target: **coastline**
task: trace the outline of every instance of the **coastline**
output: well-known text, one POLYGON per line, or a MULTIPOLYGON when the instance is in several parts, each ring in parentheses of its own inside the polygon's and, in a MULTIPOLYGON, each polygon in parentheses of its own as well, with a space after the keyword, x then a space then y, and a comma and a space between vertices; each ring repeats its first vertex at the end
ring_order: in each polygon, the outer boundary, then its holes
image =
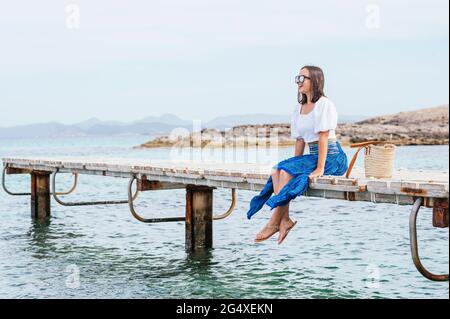
MULTIPOLYGON (((408 112, 401 112, 396 114, 377 117, 354 123, 341 123, 336 129, 336 136, 342 146, 349 146, 350 144, 373 140, 384 141, 400 146, 409 145, 449 145, 449 105, 424 109, 408 112)), ((295 145, 295 141, 290 137, 290 123, 279 123, 277 124, 240 125, 225 131, 207 128, 200 131, 181 136, 177 135, 164 135, 142 144, 135 148, 187 147, 196 148, 235 148, 256 147, 260 148, 283 147, 291 147, 295 145)))
MULTIPOLYGON (((227 149, 234 148, 260 148, 289 148, 295 146, 295 142, 287 142, 279 143, 275 145, 271 146, 270 144, 268 145, 262 142, 255 144, 244 144, 226 145, 216 144, 212 143, 201 147, 199 146, 178 144, 166 143, 154 143, 150 142, 141 145, 135 146, 136 149, 143 148, 158 148, 156 149, 163 148, 179 147, 182 148, 212 148, 216 149, 223 148, 227 149)), ((448 141, 443 143, 439 142, 435 143, 434 142, 426 143, 403 143, 400 141, 394 141, 386 140, 386 143, 391 143, 397 146, 426 146, 445 145, 449 145, 448 141)), ((352 143, 346 141, 342 142, 342 141, 338 139, 342 147, 349 147, 352 143)), ((369 140, 361 140, 361 142, 367 141, 369 140)))

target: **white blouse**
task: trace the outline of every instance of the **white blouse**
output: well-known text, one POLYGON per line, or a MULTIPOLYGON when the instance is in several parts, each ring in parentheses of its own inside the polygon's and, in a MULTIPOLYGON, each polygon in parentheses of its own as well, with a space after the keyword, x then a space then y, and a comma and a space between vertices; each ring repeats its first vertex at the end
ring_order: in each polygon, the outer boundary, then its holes
POLYGON ((291 137, 294 139, 302 139, 307 143, 314 142, 319 140, 319 132, 329 131, 329 138, 336 138, 335 130, 337 126, 338 118, 336 108, 333 102, 327 98, 323 96, 315 103, 314 109, 307 114, 300 114, 301 104, 297 104, 294 109, 291 119, 291 137))

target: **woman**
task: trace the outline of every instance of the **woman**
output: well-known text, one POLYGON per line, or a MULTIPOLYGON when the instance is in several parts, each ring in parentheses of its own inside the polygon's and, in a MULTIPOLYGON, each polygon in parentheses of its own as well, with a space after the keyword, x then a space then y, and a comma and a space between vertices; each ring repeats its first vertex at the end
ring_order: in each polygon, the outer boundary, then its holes
POLYGON ((275 210, 269 221, 256 237, 254 242, 263 242, 279 231, 278 244, 282 243, 290 230, 294 227, 297 222, 292 221, 289 216, 289 202, 306 191, 308 187, 310 178, 326 175, 332 175, 336 176, 345 174, 348 167, 347 157, 336 138, 335 130, 337 126, 337 113, 334 103, 324 95, 324 74, 320 68, 312 66, 305 66, 300 70, 300 74, 295 78, 298 86, 298 102, 291 117, 291 137, 296 139, 295 150, 295 156, 280 162, 274 166, 271 175, 261 193, 252 199, 247 215, 248 220, 266 204, 275 210), (309 147, 310 154, 303 155, 306 143, 309 147), (276 194, 271 197, 272 193, 276 194))

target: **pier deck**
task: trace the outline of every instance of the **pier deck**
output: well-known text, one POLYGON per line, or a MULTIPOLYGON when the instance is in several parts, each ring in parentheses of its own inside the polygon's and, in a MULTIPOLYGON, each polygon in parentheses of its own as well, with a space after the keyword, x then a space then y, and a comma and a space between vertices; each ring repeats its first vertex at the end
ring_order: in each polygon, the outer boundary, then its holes
MULTIPOLYGON (((20 169, 26 172, 39 171, 51 173, 57 169, 61 173, 73 173, 128 178, 134 175, 139 179, 145 178, 149 181, 155 181, 175 184, 190 185, 258 191, 262 189, 270 175, 272 165, 265 165, 245 163, 224 163, 184 161, 129 159, 119 158, 83 158, 2 158, 4 165, 12 169, 20 169)), ((342 176, 325 176, 313 179, 305 196, 363 201, 412 205, 415 197, 424 197, 426 206, 432 207, 434 198, 449 199, 449 171, 411 171, 399 170, 395 171, 391 179, 381 179, 365 178, 362 170, 355 167, 350 178, 342 176)))
MULTIPOLYGON (((212 225, 214 220, 224 219, 230 215, 236 204, 235 190, 260 191, 266 183, 272 170, 272 165, 264 165, 244 163, 223 163, 199 161, 150 160, 125 158, 59 157, 57 158, 3 158, 2 186, 9 195, 31 196, 31 217, 41 220, 50 216, 50 199, 52 195, 57 203, 67 206, 105 205, 112 204, 128 204, 132 215, 140 221, 145 223, 185 221, 186 228, 186 250, 191 251, 212 247, 212 225), (128 178, 128 200, 117 200, 93 202, 64 202, 57 195, 68 195, 75 190, 78 176, 84 174, 124 178, 128 178), (186 189, 186 216, 171 218, 143 218, 135 210, 133 202, 139 192, 166 189, 186 189), (5 178, 9 174, 31 174, 31 193, 13 193, 7 189, 5 178), (213 191, 217 188, 232 189, 232 202, 229 210, 221 215, 213 215, 213 191), (61 173, 72 173, 75 177, 74 186, 66 193, 56 193, 56 175, 61 173), (136 190, 133 195, 132 188, 136 181, 136 190)), ((324 176, 310 180, 310 184, 305 196, 352 201, 368 201, 376 203, 387 203, 413 206, 410 221, 411 249, 414 263, 420 272, 430 280, 448 280, 448 275, 435 275, 427 271, 419 261, 416 231, 416 219, 420 206, 433 208, 433 226, 443 228, 449 226, 449 171, 413 171, 397 170, 390 179, 365 178, 362 169, 354 168, 351 177, 339 176, 324 176)))

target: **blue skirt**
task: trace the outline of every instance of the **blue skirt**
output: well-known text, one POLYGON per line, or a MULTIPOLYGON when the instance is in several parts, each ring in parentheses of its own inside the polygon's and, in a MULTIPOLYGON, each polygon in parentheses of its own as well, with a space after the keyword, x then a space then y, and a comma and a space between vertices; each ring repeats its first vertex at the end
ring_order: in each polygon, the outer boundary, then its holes
MULTIPOLYGON (((301 195, 308 189, 309 183, 309 175, 317 168, 318 156, 318 144, 309 144, 310 154, 300 156, 296 156, 282 161, 272 168, 283 170, 290 174, 293 178, 283 187, 277 195, 271 196, 274 191, 273 187, 272 176, 270 176, 266 184, 261 192, 250 201, 250 208, 246 215, 249 220, 256 213, 266 204, 273 209, 279 206, 285 206, 292 200, 301 195)), ((342 149, 338 140, 329 140, 328 147, 328 151, 325 164, 324 175, 340 176, 345 174, 348 168, 348 162, 346 154, 342 149)))

